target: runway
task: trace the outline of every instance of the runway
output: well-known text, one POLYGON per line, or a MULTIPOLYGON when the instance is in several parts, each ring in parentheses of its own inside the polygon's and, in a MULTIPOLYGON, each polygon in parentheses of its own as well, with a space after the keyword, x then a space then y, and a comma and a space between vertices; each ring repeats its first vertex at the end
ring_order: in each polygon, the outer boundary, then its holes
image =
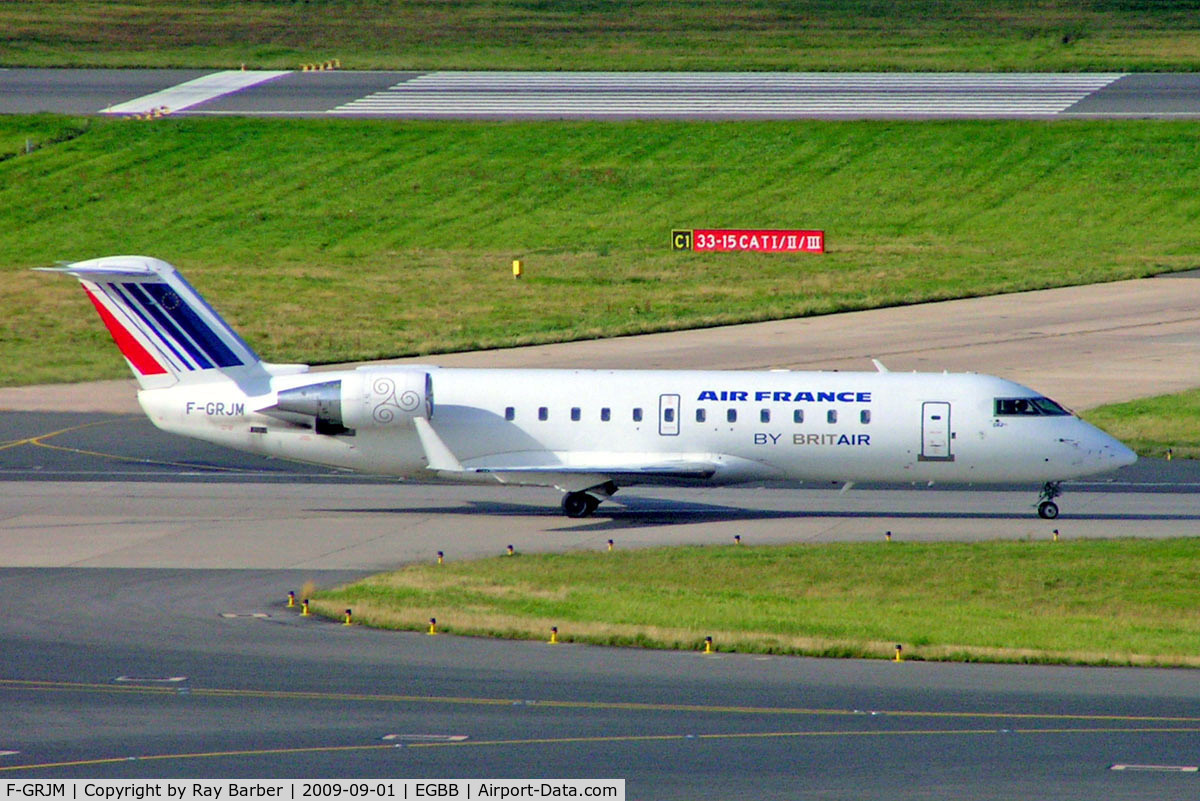
POLYGON ((640 547, 667 542, 728 543, 736 532, 747 543, 850 540, 902 541, 1007 537, 1050 539, 1053 524, 1065 536, 1187 536, 1200 520, 1200 471, 1190 463, 1141 462, 1129 473, 1066 489, 1064 516, 1050 525, 1031 513, 1032 487, 986 491, 897 488, 841 494, 832 488, 634 490, 593 520, 565 520, 547 490, 390 482, 248 456, 158 433, 141 417, 86 414, 9 413, 0 418, 1 585, 11 613, 0 617, 0 705, 9 724, 0 741, 0 778, 214 777, 625 778, 630 798, 831 798, 1194 797, 1200 700, 1190 671, 836 661, 728 654, 671 653, 379 632, 303 618, 285 607, 286 592, 331 585, 408 561, 497 556, 511 543, 519 552, 640 547))
POLYGON ((408 482, 256 457, 158 432, 144 417, 83 414, 8 413, 0 426, 0 549, 5 567, 336 569, 378 571, 432 558, 439 549, 455 560, 502 554, 509 543, 524 551, 602 549, 610 538, 626 549, 662 544, 728 544, 736 534, 746 543, 881 541, 888 530, 900 541, 1050 538, 1056 528, 1064 537, 1190 536, 1200 518, 1200 464, 1146 460, 1108 476, 1063 484, 1062 517, 1050 523, 1035 516, 1036 486, 964 487, 865 486, 844 493, 837 485, 783 485, 713 488, 625 488, 593 518, 571 520, 560 515, 557 491, 541 488, 408 482))
POLYGON ((539 72, 312 72, 254 71, 11 69, 0 71, 0 113, 54 113, 129 115, 165 109, 171 114, 204 115, 385 117, 409 118, 664 119, 925 118, 1042 118, 1109 117, 1188 118, 1200 117, 1200 74, 1078 73, 687 73, 539 72))
MULTIPOLYGON (((817 660, 726 654, 668 653, 380 632, 301 618, 283 605, 287 592, 330 585, 443 550, 450 559, 540 550, 635 548, 666 542, 792 541, 881 540, 885 527, 899 540, 987 537, 1050 538, 1051 525, 1032 516, 1032 491, 852 490, 782 488, 636 492, 606 514, 587 521, 567 521, 544 490, 393 483, 239 455, 157 433, 140 417, 10 412, 4 415, 0 510, 0 583, 9 613, 0 617, 1 777, 8 778, 228 777, 625 778, 630 798, 1006 798, 1037 795, 1126 798, 1194 797, 1195 754, 1200 743, 1200 702, 1191 671, 1091 669, 817 660), (1154 770, 1113 770, 1122 765, 1157 766, 1154 770)), ((1058 527, 1067 536, 1186 535, 1199 518, 1192 465, 1159 463, 1116 484, 1069 488, 1058 527)))
POLYGON ((625 777, 630 798, 833 798, 1194 797, 1196 776, 1175 769, 1195 766, 1200 727, 1192 672, 846 661, 639 651, 380 632, 301 618, 283 607, 283 594, 306 580, 336 581, 348 575, 334 572, 195 570, 4 570, 0 579, 8 594, 23 599, 22 613, 0 618, 6 665, 0 688, 6 724, 0 744, 1 778, 117 777, 625 777), (1128 764, 1159 766, 1157 771, 1112 770, 1128 764))

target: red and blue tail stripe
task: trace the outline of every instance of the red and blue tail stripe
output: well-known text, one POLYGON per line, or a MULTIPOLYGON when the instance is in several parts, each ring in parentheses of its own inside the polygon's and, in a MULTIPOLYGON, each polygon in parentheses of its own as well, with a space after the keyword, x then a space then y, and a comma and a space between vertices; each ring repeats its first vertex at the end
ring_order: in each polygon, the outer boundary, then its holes
POLYGON ((260 360, 254 352, 177 272, 166 262, 145 257, 114 257, 75 263, 53 271, 70 273, 79 279, 114 340, 139 379, 152 378, 144 384, 160 385, 162 380, 152 377, 161 376, 177 380, 187 374, 210 370, 223 370, 257 364, 260 360))
POLYGON ((251 363, 234 353, 197 313, 193 310, 166 284, 144 284, 125 282, 100 285, 107 296, 125 304, 134 313, 137 325, 163 348, 178 370, 186 371, 238 366, 251 363))
POLYGON ((103 322, 120 350, 136 372, 142 375, 161 375, 167 372, 160 362, 131 334, 129 328, 122 324, 94 294, 85 287, 84 290, 96 309, 103 322))

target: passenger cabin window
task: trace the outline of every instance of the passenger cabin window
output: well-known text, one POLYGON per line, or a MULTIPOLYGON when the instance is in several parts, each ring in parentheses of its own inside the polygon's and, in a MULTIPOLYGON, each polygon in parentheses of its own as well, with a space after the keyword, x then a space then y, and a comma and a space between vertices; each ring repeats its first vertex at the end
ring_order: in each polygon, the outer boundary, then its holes
POLYGON ((735 423, 737 420, 737 410, 732 408, 731 408, 727 410, 727 421, 730 423, 735 423))
POLYGON ((515 408, 511 406, 505 408, 504 417, 506 421, 513 421, 515 418, 515 408))
POLYGON ((675 420, 675 408, 664 408, 663 411, 663 421, 667 423, 673 423, 675 420))
POLYGON ((860 413, 860 423, 864 424, 869 424, 871 421, 871 410, 861 410, 860 413))
POLYGON ((634 408, 632 412, 632 418, 634 422, 641 422, 643 418, 643 410, 640 408, 634 408))
POLYGON ((827 413, 827 422, 830 424, 836 424, 838 419, 838 414, 836 410, 829 410, 827 413))
POLYGON ((770 409, 760 409, 760 423, 770 423, 770 409))
POLYGON ((995 416, 1067 416, 1071 413, 1053 400, 1043 397, 1034 397, 1030 398, 996 398, 994 404, 995 416))
POLYGON ((581 417, 581 409, 578 407, 572 407, 570 411, 570 419, 575 422, 580 421, 581 417))
POLYGON ((539 421, 544 421, 548 420, 548 407, 539 407, 538 412, 538 417, 539 421))
POLYGON ((695 414, 695 418, 697 423, 702 423, 706 421, 706 410, 702 408, 697 408, 695 414))
POLYGON ((793 412, 793 422, 796 424, 802 424, 804 421, 804 411, 801 409, 795 409, 793 412))
POLYGON ((606 422, 610 421, 611 417, 611 411, 609 407, 602 407, 600 413, 600 418, 602 422, 606 422))

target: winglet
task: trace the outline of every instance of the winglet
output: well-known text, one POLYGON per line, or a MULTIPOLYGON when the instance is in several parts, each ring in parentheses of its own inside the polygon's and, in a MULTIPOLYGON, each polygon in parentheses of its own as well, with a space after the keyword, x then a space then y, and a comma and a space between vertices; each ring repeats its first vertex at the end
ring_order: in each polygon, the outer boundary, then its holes
POLYGON ((431 470, 461 473, 465 471, 461 464, 434 430, 428 420, 423 417, 415 417, 414 424, 427 459, 427 468, 431 470))

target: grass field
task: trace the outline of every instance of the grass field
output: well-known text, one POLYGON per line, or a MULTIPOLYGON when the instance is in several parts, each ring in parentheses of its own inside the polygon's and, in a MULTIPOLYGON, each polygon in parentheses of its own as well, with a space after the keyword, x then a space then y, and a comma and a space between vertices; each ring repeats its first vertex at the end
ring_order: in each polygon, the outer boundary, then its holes
POLYGON ((1143 456, 1163 458, 1170 449, 1173 458, 1200 459, 1200 388, 1188 392, 1142 399, 1089 410, 1084 416, 1087 420, 1111 433, 1143 456))
POLYGON ((6 66, 160 66, 294 68, 303 63, 338 57, 350 69, 914 70, 967 71, 1195 70, 1200 67, 1200 3, 1192 0, 909 0, 897 4, 872 0, 655 0, 369 0, 180 2, 176 0, 31 0, 0 3, 0 60, 6 66))
POLYGON ((1194 123, 1098 122, 470 123, 168 119, 155 122, 0 116, 0 152, 18 153, 30 139, 38 150, 0 160, 0 350, 0 385, 125 376, 126 368, 74 283, 28 271, 30 267, 117 253, 153 254, 176 264, 266 359, 317 363, 571 339, 784 317, 1142 276, 1200 265, 1200 140, 1194 123), (827 255, 672 253, 670 229, 692 227, 818 227, 827 230, 827 255), (513 281, 509 261, 525 258, 527 278, 513 281))
POLYGON ((917 543, 656 548, 651 550, 501 557, 470 562, 412 566, 317 595, 314 608, 333 617, 350 607, 357 622, 380 627, 423 631, 435 617, 442 632, 544 640, 555 625, 563 641, 695 650, 711 635, 718 650, 836 656, 890 657, 899 643, 909 658, 944 660, 1185 665, 1200 665, 1200 612, 1195 603, 1195 586, 1200 577, 1200 541, 1193 539, 1054 542, 917 543))

